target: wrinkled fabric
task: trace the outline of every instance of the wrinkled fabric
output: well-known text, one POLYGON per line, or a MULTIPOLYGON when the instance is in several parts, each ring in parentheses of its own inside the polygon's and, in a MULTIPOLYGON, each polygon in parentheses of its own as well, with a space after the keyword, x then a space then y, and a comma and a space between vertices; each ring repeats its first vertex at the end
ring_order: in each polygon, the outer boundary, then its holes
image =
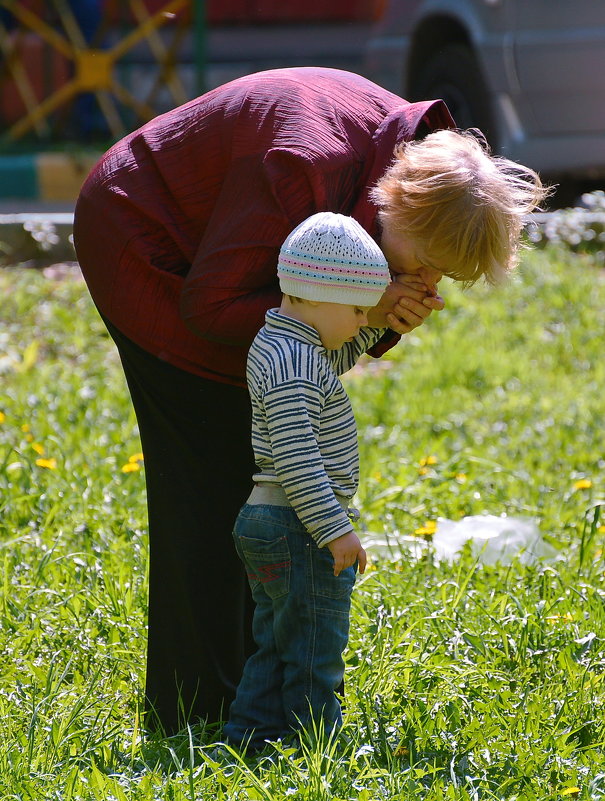
POLYGON ((154 119, 113 146, 94 168, 83 186, 75 211, 74 242, 82 270, 98 309, 126 336, 152 354, 180 368, 217 381, 244 386, 246 353, 269 308, 279 304, 280 293, 276 275, 277 253, 287 234, 306 217, 322 209, 352 215, 376 237, 376 211, 367 192, 390 164, 396 144, 454 124, 442 100, 411 104, 358 75, 334 69, 308 67, 267 71, 238 79, 154 119))

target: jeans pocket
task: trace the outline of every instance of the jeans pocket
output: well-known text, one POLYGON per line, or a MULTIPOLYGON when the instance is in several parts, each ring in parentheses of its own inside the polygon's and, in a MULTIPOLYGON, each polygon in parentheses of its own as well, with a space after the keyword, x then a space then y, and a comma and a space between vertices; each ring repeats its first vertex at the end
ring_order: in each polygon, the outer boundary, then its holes
POLYGON ((285 595, 289 592, 290 584, 291 559, 289 547, 285 537, 280 537, 273 540, 263 540, 241 535, 237 535, 239 549, 244 561, 251 587, 253 591, 260 586, 270 598, 276 599, 285 595))
POLYGON ((356 567, 345 568, 338 576, 334 576, 334 561, 331 552, 326 547, 321 549, 315 549, 313 563, 313 591, 316 596, 347 602, 352 592, 356 577, 356 567))

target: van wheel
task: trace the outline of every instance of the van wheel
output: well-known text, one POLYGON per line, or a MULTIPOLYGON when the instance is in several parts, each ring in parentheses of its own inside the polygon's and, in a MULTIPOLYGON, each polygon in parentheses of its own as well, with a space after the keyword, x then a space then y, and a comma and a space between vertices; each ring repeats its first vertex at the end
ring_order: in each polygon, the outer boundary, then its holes
POLYGON ((479 64, 475 56, 467 46, 459 44, 451 44, 445 46, 418 66, 415 72, 410 79, 409 94, 412 101, 443 99, 447 105, 456 123, 459 128, 479 127, 486 136, 493 149, 497 146, 489 95, 479 64))

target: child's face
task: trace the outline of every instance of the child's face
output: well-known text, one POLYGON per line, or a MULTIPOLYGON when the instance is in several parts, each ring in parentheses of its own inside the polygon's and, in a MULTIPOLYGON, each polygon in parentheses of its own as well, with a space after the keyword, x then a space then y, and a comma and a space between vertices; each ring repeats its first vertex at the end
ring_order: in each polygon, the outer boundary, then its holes
POLYGON ((334 350, 340 348, 346 342, 356 337, 361 328, 368 325, 367 315, 371 307, 365 307, 327 302, 321 302, 313 306, 314 311, 312 325, 316 329, 325 348, 329 350, 334 350))

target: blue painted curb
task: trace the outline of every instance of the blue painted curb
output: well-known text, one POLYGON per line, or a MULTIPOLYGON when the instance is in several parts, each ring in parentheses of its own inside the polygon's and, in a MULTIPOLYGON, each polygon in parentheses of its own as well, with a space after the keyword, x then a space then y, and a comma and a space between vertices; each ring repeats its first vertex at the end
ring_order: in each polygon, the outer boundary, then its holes
POLYGON ((0 197, 7 198, 39 198, 39 192, 38 173, 35 155, 15 155, 11 156, 0 156, 0 197))
POLYGON ((54 202, 72 202, 76 200, 81 186, 93 165, 97 162, 101 154, 96 152, 72 154, 68 153, 42 152, 41 153, 17 155, 0 155, 0 199, 24 199, 54 202))

